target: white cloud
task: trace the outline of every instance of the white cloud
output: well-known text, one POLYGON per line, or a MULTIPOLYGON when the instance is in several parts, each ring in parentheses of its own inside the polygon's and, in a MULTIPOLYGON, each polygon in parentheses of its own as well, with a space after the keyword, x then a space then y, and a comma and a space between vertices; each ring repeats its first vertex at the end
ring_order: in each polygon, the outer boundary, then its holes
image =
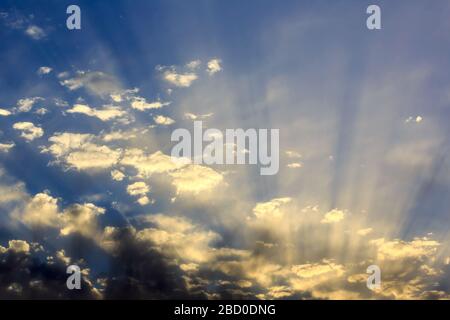
POLYGON ((69 113, 79 113, 87 115, 92 117, 96 117, 103 121, 106 121, 120 117, 126 114, 120 107, 110 106, 105 106, 100 109, 96 109, 92 108, 87 105, 80 104, 76 104, 70 109, 66 111, 69 113))
POLYGON ((43 128, 37 127, 32 123, 30 122, 18 122, 13 125, 13 128, 17 130, 21 131, 21 137, 29 141, 42 137, 44 134, 43 128))
POLYGON ((158 115, 154 117, 154 119, 155 123, 159 125, 170 125, 176 122, 172 119, 168 117, 162 115, 158 115))
POLYGON ((27 112, 31 110, 33 106, 36 102, 41 100, 45 100, 44 98, 40 97, 35 97, 31 98, 26 98, 18 100, 17 105, 19 111, 22 112, 27 112))
POLYGON ((171 104, 169 103, 171 102, 162 102, 158 101, 152 102, 148 102, 144 99, 146 98, 138 97, 134 97, 130 106, 134 109, 141 111, 152 109, 158 109, 171 104))
POLYGON ((43 66, 39 68, 37 72, 39 76, 40 75, 43 75, 51 73, 53 69, 51 67, 43 66))
POLYGON ((291 163, 287 164, 287 167, 290 168, 294 169, 296 168, 300 168, 302 167, 302 163, 298 162, 293 162, 295 163, 291 163))
POLYGON ((0 152, 10 152, 8 151, 16 145, 13 143, 8 144, 0 143, 0 152))
POLYGON ((342 210, 337 209, 333 209, 325 214, 323 220, 322 218, 321 223, 326 224, 336 223, 344 219, 346 214, 346 212, 342 210))
POLYGON ((168 70, 163 73, 163 79, 168 82, 178 87, 190 87, 193 81, 197 80, 198 76, 194 73, 191 72, 187 73, 180 74, 178 73, 174 70, 168 70))
POLYGON ((30 247, 29 243, 23 240, 9 240, 8 243, 8 248, 3 248, 5 247, 0 246, 0 253, 3 253, 9 251, 13 251, 19 253, 29 253, 30 251, 30 247))
POLYGON ((23 223, 32 227, 46 227, 59 229, 61 235, 66 236, 73 233, 79 233, 87 237, 95 237, 97 232, 97 217, 105 213, 105 209, 98 207, 91 203, 79 204, 71 205, 61 212, 59 211, 57 199, 45 193, 37 193, 28 203, 22 213, 15 217, 23 223))
POLYGON ((90 94, 99 96, 103 98, 123 91, 120 86, 119 82, 116 78, 111 75, 101 72, 81 71, 77 71, 75 77, 67 79, 60 81, 61 85, 66 87, 71 91, 83 88, 87 89, 90 94))
POLYGON ((396 239, 391 241, 387 241, 383 238, 370 241, 378 248, 377 255, 379 260, 389 260, 416 259, 420 259, 433 256, 436 252, 438 247, 440 246, 439 242, 425 238, 416 238, 409 242, 396 239))
POLYGON ((292 199, 288 197, 282 198, 276 198, 266 202, 257 203, 257 204, 253 209, 253 213, 256 217, 260 219, 279 218, 283 218, 283 210, 282 210, 285 205, 291 203, 292 199))
POLYGON ((193 70, 197 69, 201 64, 201 61, 199 60, 195 60, 188 62, 186 65, 187 68, 193 70))
POLYGON ((35 25, 30 25, 25 31, 26 34, 30 37, 35 40, 39 40, 45 38, 46 36, 46 35, 45 31, 41 28, 35 25))
POLYGON ((172 183, 177 188, 177 194, 182 194, 186 193, 191 194, 195 194, 197 195, 204 192, 211 192, 216 187, 223 181, 223 175, 212 169, 208 167, 197 165, 189 165, 175 171, 168 173, 173 179, 172 183))
POLYGON ((211 59, 207 64, 207 71, 209 75, 212 75, 222 70, 221 61, 220 59, 211 59))
POLYGON ((109 168, 117 163, 121 154, 121 150, 116 150, 104 145, 98 145, 93 142, 95 136, 88 134, 64 133, 58 133, 48 139, 51 145, 43 149, 42 152, 48 152, 55 156, 58 161, 62 161, 70 167, 79 170, 99 170, 109 168))
POLYGON ((423 118, 422 116, 417 116, 414 118, 410 116, 411 117, 408 117, 405 121, 405 123, 408 123, 413 122, 418 123, 422 122, 423 118))
POLYGON ((127 193, 130 195, 134 196, 143 195, 147 194, 150 190, 150 188, 145 182, 139 181, 140 182, 136 182, 127 186, 127 193))
POLYGON ((131 166, 135 168, 138 172, 138 176, 146 178, 150 176, 155 173, 166 173, 177 169, 185 165, 184 164, 176 163, 172 160, 170 156, 166 155, 160 151, 154 153, 149 155, 145 154, 143 150, 135 148, 125 150, 125 151, 120 164, 127 166, 131 166))
POLYGON ((9 110, 3 109, 0 108, 0 116, 8 116, 12 114, 9 110))
POLYGON ((118 181, 122 181, 126 176, 121 171, 117 170, 113 170, 112 172, 111 170, 111 176, 113 180, 118 181))
POLYGON ((197 115, 193 113, 189 113, 189 112, 184 114, 185 118, 189 120, 203 120, 212 116, 215 113, 201 114, 197 115))
POLYGON ((295 151, 291 150, 286 150, 288 151, 285 151, 286 156, 290 158, 301 158, 302 156, 301 154, 295 151))

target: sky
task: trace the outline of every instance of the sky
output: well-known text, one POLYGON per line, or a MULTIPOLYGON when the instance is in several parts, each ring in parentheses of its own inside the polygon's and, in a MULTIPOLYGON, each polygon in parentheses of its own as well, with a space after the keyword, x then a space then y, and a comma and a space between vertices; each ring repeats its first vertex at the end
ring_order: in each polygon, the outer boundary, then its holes
POLYGON ((131 298, 143 299, 450 299, 450 124, 450 41, 449 1, 293 1, 226 1, 136 0, 60 1, 2 0, 0 10, 0 298, 103 299, 131 298), (192 131, 194 121, 202 121, 205 128, 230 129, 280 129, 280 169, 276 175, 262 176, 258 165, 207 165, 171 161, 171 133, 181 127, 192 131), (69 290, 66 286, 68 265, 78 265, 82 271, 81 290, 69 290), (368 30, 366 8, 373 3, 381 7, 381 30, 368 30), (81 8, 81 30, 68 30, 66 8, 73 3, 81 8), (369 290, 366 269, 373 264, 381 269, 381 288, 369 290))

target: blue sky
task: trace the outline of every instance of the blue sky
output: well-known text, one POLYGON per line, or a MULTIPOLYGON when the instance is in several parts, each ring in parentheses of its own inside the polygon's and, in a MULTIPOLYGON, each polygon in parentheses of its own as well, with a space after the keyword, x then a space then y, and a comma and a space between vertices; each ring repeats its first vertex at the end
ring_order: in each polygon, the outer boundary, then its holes
POLYGON ((0 196, 0 254, 14 260, 24 256, 30 269, 37 257, 43 272, 22 281, 12 274, 0 275, 0 297, 63 297, 116 298, 128 290, 140 298, 194 297, 199 298, 257 298, 396 299, 449 298, 450 248, 448 225, 450 199, 449 128, 449 4, 445 1, 375 1, 381 8, 382 30, 366 29, 368 1, 42 1, 3 1, 0 5, 0 196), (181 168, 170 162, 171 132, 177 128, 192 128, 194 119, 202 120, 208 128, 276 128, 280 130, 280 172, 275 176, 260 176, 256 166, 189 165, 181 168), (80 264, 85 270, 85 289, 77 295, 58 285, 68 263, 80 264), (375 293, 365 287, 365 269, 372 264, 381 266, 385 287, 375 293), (71 4, 80 5, 82 30, 66 29, 66 7, 71 4), (42 285, 34 288, 30 283, 40 280, 42 285), (160 272, 156 286, 154 269, 160 272))

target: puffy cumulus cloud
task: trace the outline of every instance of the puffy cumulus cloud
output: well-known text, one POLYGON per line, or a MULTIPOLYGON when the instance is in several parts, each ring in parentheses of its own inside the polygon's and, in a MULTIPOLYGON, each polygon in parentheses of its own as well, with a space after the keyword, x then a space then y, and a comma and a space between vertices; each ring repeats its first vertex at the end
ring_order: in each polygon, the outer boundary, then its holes
POLYGON ((174 120, 169 117, 167 117, 162 115, 158 115, 153 118, 156 124, 160 125, 164 125, 167 126, 172 124, 175 123, 175 120, 174 120))
POLYGON ((126 177, 124 173, 118 170, 115 170, 111 171, 111 178, 116 181, 121 181, 126 177))
POLYGON ((425 237, 423 238, 416 238, 410 242, 403 241, 399 240, 395 240, 387 241, 383 238, 370 241, 377 247, 377 258, 380 260, 392 260, 415 259, 421 259, 425 258, 430 257, 435 254, 440 244, 436 241, 425 237))
POLYGON ((159 151, 152 154, 146 154, 143 150, 135 148, 131 148, 124 151, 123 157, 120 162, 121 165, 134 167, 138 172, 138 176, 143 178, 147 178, 156 173, 167 173, 171 171, 175 170, 184 166, 184 164, 172 161, 171 157, 159 151))
POLYGON ((145 195, 146 194, 150 191, 150 187, 144 182, 141 181, 137 182, 136 182, 127 186, 127 193, 133 196, 145 195))
POLYGON ((84 114, 91 117, 96 117, 101 120, 104 121, 112 120, 113 119, 124 116, 127 113, 119 107, 115 106, 105 106, 100 109, 91 108, 90 106, 81 104, 76 104, 70 109, 66 111, 69 113, 77 113, 84 114))
POLYGON ((95 237, 97 234, 97 217, 105 213, 105 209, 98 207, 91 203, 79 204, 73 204, 60 212, 57 199, 45 193, 39 193, 32 197, 26 205, 23 211, 14 213, 13 217, 24 224, 32 228, 53 228, 59 230, 60 235, 65 236, 75 233, 80 234, 86 237, 95 237))
POLYGON ((0 253, 4 253, 10 251, 12 251, 18 253, 29 253, 30 251, 30 246, 26 241, 22 240, 9 240, 8 243, 8 248, 3 248, 5 247, 0 246, 0 253))
POLYGON ((222 70, 221 61, 220 59, 211 59, 207 64, 207 70, 206 70, 209 75, 212 75, 222 70))
POLYGON ((75 76, 71 78, 65 79, 60 81, 60 84, 65 87, 72 91, 82 88, 85 88, 90 94, 104 98, 123 91, 120 86, 119 82, 114 76, 107 74, 103 72, 93 71, 77 71, 75 76))
POLYGON ((327 284, 332 281, 343 278, 345 273, 345 269, 343 265, 334 262, 329 260, 324 260, 319 263, 311 263, 299 265, 295 265, 291 267, 291 271, 294 276, 290 276, 289 280, 293 289, 300 291, 307 291, 312 290, 316 287, 322 284, 327 284))
POLYGON ((257 203, 253 209, 253 213, 256 217, 260 219, 264 219, 283 218, 283 208, 293 200, 287 196, 283 198, 276 198, 271 200, 267 202, 257 203))
POLYGON ((220 239, 219 235, 211 231, 202 229, 200 226, 192 224, 189 220, 181 217, 171 217, 159 214, 150 216, 146 219, 156 227, 150 228, 146 228, 137 232, 137 239, 144 240, 152 242, 159 251, 170 257, 180 259, 191 262, 199 263, 211 259, 212 252, 210 246, 211 243, 220 239))
POLYGON ((141 111, 149 110, 154 109, 159 109, 165 106, 171 105, 170 104, 170 102, 160 102, 162 101, 147 102, 145 98, 141 97, 135 97, 132 99, 131 106, 132 108, 141 111))
POLYGON ((187 194, 193 194, 198 195, 202 193, 212 192, 211 191, 218 186, 223 182, 224 178, 222 174, 208 167, 197 165, 189 165, 174 171, 170 172, 169 174, 173 179, 172 183, 176 188, 178 195, 187 194))
POLYGON ((33 107, 36 103, 36 102, 45 100, 44 98, 40 97, 33 97, 31 98, 27 98, 19 99, 17 103, 17 110, 20 112, 29 112, 33 107))
POLYGON ((51 73, 53 69, 51 67, 43 66, 39 68, 37 72, 38 75, 43 75, 51 73))
POLYGON ((28 141, 31 141, 38 138, 42 137, 44 134, 44 130, 41 128, 34 125, 33 123, 29 122, 19 122, 12 125, 15 130, 21 131, 21 137, 22 137, 28 141))
POLYGON ((331 224, 336 223, 341 221, 345 218, 346 214, 346 211, 341 210, 337 209, 334 209, 326 213, 321 221, 321 223, 326 224, 331 224))
POLYGON ((121 154, 121 150, 116 150, 104 145, 99 145, 94 142, 95 136, 90 134, 66 133, 58 133, 49 138, 50 146, 43 148, 42 152, 49 153, 53 155, 60 162, 66 164, 69 168, 73 168, 79 170, 102 170, 110 167, 117 163, 121 154))
POLYGON ((31 25, 25 30, 25 34, 34 40, 40 40, 46 37, 47 35, 45 31, 40 27, 35 25, 31 25))
POLYGON ((14 143, 0 143, 0 152, 9 152, 15 145, 14 143))
POLYGON ((150 199, 145 195, 150 192, 150 187, 144 182, 140 181, 134 183, 127 186, 127 193, 130 195, 139 197, 137 201, 140 205, 144 206, 150 203, 150 199))
POLYGON ((167 70, 163 72, 163 79, 167 82, 177 87, 190 87, 193 82, 198 79, 198 77, 195 73, 191 72, 183 73, 178 73, 173 69, 169 70, 167 70))
POLYGON ((4 116, 4 117, 8 116, 12 114, 11 111, 4 109, 0 108, 0 116, 4 116))

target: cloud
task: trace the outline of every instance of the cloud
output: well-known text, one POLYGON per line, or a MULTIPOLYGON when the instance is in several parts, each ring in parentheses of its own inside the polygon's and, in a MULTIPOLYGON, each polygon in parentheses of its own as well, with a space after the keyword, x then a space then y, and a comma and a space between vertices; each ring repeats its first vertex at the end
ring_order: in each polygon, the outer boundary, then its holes
POLYGON ((361 229, 357 231, 357 234, 361 236, 365 236, 373 232, 373 229, 371 228, 364 228, 366 229, 361 229))
POLYGON ((197 69, 201 64, 201 61, 199 60, 195 60, 188 62, 186 65, 187 68, 193 70, 197 69))
POLYGON ((12 125, 15 130, 21 131, 21 137, 29 141, 42 137, 44 134, 43 128, 37 127, 32 123, 30 122, 19 122, 12 125))
POLYGON ((66 133, 58 133, 49 138, 50 146, 43 148, 42 152, 51 154, 56 157, 57 160, 66 164, 69 168, 73 168, 79 170, 102 170, 110 167, 117 163, 121 154, 121 150, 112 149, 107 146, 94 143, 95 136, 88 134, 66 133))
POLYGON ((301 158, 302 156, 301 154, 295 151, 291 150, 286 150, 288 151, 285 151, 286 156, 290 158, 301 158))
POLYGON ((177 188, 177 194, 193 194, 197 195, 203 193, 207 193, 212 192, 214 188, 215 188, 223 182, 223 175, 216 171, 208 167, 197 165, 189 165, 174 171, 170 172, 169 174, 173 179, 172 184, 177 188))
POLYGON ((39 68, 37 72, 38 75, 43 75, 51 73, 53 69, 51 67, 43 66, 39 68))
POLYGON ((171 104, 169 103, 171 102, 163 102, 157 101, 148 103, 145 99, 145 98, 140 97, 136 97, 132 99, 131 107, 134 109, 141 111, 149 110, 154 109, 158 109, 171 104))
POLYGON ((150 188, 145 182, 139 181, 140 182, 136 182, 127 186, 127 192, 129 195, 136 196, 143 195, 147 194, 150 190, 150 188))
POLYGON ((126 176, 121 171, 117 170, 113 170, 112 172, 111 170, 111 176, 113 180, 118 181, 122 181, 126 176))
POLYGON ((171 217, 160 214, 148 216, 147 221, 155 225, 155 228, 146 228, 140 231, 136 235, 138 239, 152 242, 159 252, 163 253, 169 257, 182 259, 182 261, 200 263, 211 259, 212 252, 209 247, 211 243, 220 239, 218 234, 210 231, 204 230, 199 226, 195 225, 188 220, 182 217, 171 217))
POLYGON ((16 145, 13 143, 0 143, 0 152, 9 152, 10 148, 11 149, 16 145))
POLYGON ((111 75, 107 74, 103 72, 93 71, 77 71, 76 75, 72 78, 61 80, 60 84, 65 87, 72 91, 82 88, 85 88, 91 95, 98 96, 104 98, 108 97, 113 94, 116 94, 123 91, 120 86, 119 82, 116 78, 111 75))
POLYGON ((283 218, 283 208, 293 200, 287 196, 283 198, 277 198, 270 200, 272 201, 258 203, 253 209, 253 214, 259 219, 283 218))
POLYGON ((60 213, 57 199, 45 193, 37 193, 28 203, 21 214, 15 213, 15 218, 19 220, 23 223, 33 228, 53 228, 59 230, 60 235, 65 236, 75 233, 82 235, 89 238, 94 238, 98 235, 97 224, 97 217, 105 213, 105 209, 98 207, 91 203, 79 204, 74 204, 68 207, 60 213))
POLYGON ((392 260, 415 259, 420 259, 433 256, 436 252, 440 244, 436 241, 425 237, 423 238, 416 238, 410 242, 398 240, 387 241, 383 238, 370 241, 377 247, 377 256, 379 260, 387 260, 394 261, 392 260))
POLYGON ((121 117, 127 113, 119 107, 111 106, 105 106, 100 109, 96 109, 92 108, 87 105, 80 104, 76 104, 70 109, 66 111, 69 113, 79 113, 87 115, 91 117, 96 117, 102 121, 106 121, 121 117))
POLYGON ((292 169, 301 168, 303 166, 302 163, 298 162, 295 162, 287 164, 287 167, 292 169))
POLYGON ((65 282, 67 278, 66 264, 60 259, 48 254, 43 260, 41 250, 41 245, 33 243, 29 243, 23 240, 10 240, 7 248, 0 247, 0 268, 2 272, 0 279, 0 299, 77 299, 97 299, 102 296, 97 289, 93 287, 92 283, 88 277, 88 273, 84 268, 81 280, 81 290, 67 290, 65 287, 65 282))
POLYGON ((20 112, 26 112, 30 111, 36 102, 43 100, 45 100, 44 98, 40 97, 34 97, 32 98, 26 98, 18 100, 17 105, 17 107, 20 112))
POLYGON ((172 119, 168 117, 162 115, 158 115, 154 117, 154 119, 155 123, 159 125, 166 125, 164 126, 170 125, 176 122, 172 119))
POLYGON ((408 123, 413 122, 418 123, 422 122, 423 118, 422 116, 417 116, 414 118, 410 116, 411 117, 408 117, 405 121, 405 123, 408 123))
POLYGON ((341 221, 345 218, 346 214, 346 212, 342 210, 337 209, 333 209, 325 214, 323 220, 322 218, 321 223, 325 224, 329 224, 336 223, 341 221))
POLYGON ((124 151, 124 154, 122 158, 120 163, 121 165, 130 166, 134 167, 138 172, 138 176, 143 178, 147 178, 156 173, 167 173, 182 167, 183 164, 172 161, 171 157, 159 151, 149 155, 142 150, 137 148, 132 148, 124 151))
POLYGON ((212 75, 222 70, 221 61, 220 59, 211 59, 207 64, 207 73, 210 75, 212 75))
POLYGON ((9 110, 3 109, 0 108, 0 116, 8 116, 12 114, 9 110))
POLYGON ((43 29, 35 25, 30 25, 25 31, 26 35, 27 35, 34 40, 39 40, 45 38, 47 35, 43 29))
POLYGON ((198 76, 194 73, 190 72, 184 73, 178 73, 174 70, 168 70, 163 73, 163 79, 169 83, 177 87, 190 87, 193 82, 198 79, 198 76))
POLYGON ((201 114, 197 115, 193 113, 189 113, 189 112, 184 114, 185 118, 189 120, 203 120, 208 118, 215 114, 213 113, 201 114))

